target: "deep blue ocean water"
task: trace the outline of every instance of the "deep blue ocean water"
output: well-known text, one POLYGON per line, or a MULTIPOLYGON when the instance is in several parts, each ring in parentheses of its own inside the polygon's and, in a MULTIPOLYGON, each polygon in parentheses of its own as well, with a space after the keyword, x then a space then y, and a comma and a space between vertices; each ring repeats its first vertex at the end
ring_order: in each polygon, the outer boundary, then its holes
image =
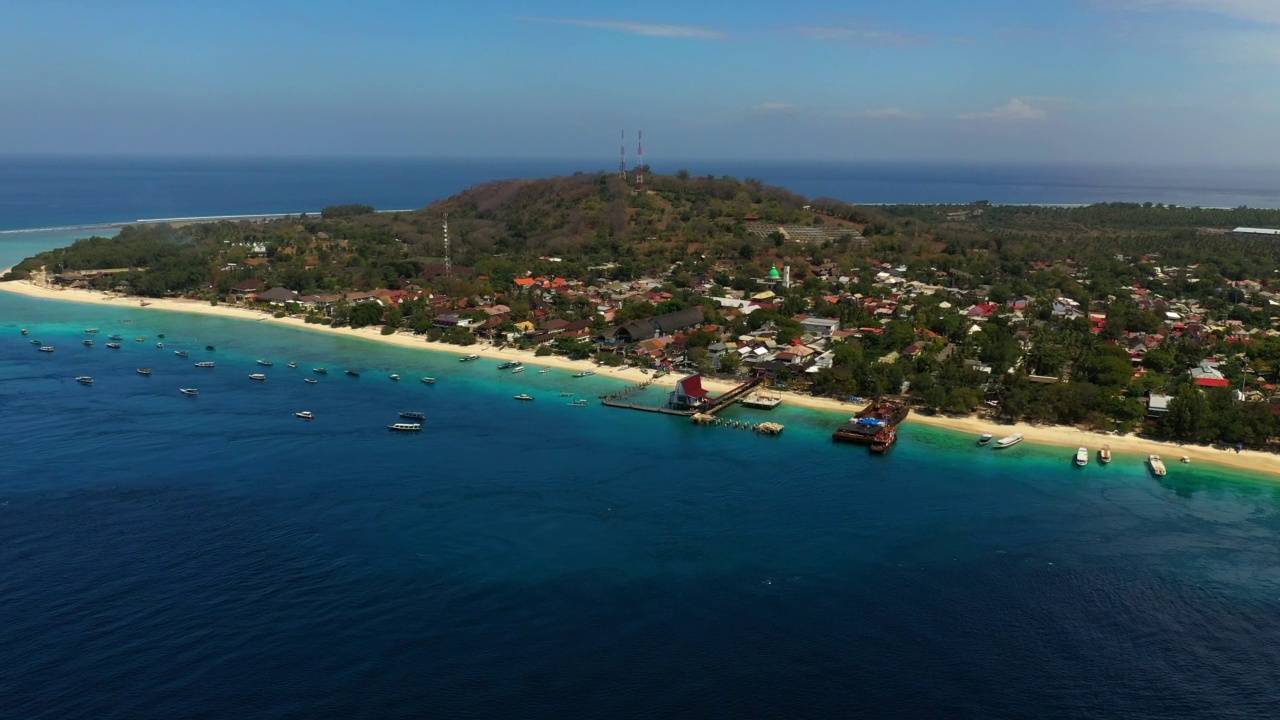
MULTIPOLYGON (((493 360, 462 364, 456 358, 292 329, 128 307, 104 308, 0 296, 0 718, 743 717, 1272 717, 1280 697, 1280 481, 1195 464, 1155 481, 1135 456, 1077 470, 1067 452, 1023 444, 1003 455, 975 448, 970 437, 910 425, 887 458, 831 443, 828 433, 842 418, 784 406, 772 415, 788 427, 779 439, 602 407, 570 408, 562 391, 590 397, 617 384, 606 376, 497 372, 493 360), (406 409, 428 414, 422 435, 396 436, 384 428, 406 409), (331 369, 315 386, 301 382, 319 364, 331 369), (118 352, 104 347, 110 333, 126 336, 118 352), (291 416, 304 408, 318 414, 312 423, 291 416), (32 337, 57 349, 39 354, 32 337)), ((0 266, 69 238, 56 232, 3 235, 0 266)), ((175 215, 259 211, 210 203, 175 215)), ((729 417, 760 419, 765 414, 736 408, 729 417)))

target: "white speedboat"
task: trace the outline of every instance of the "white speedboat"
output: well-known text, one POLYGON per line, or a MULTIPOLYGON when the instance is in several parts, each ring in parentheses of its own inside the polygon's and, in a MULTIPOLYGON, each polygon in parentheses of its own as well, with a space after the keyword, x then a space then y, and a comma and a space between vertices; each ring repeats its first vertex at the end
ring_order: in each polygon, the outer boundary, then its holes
POLYGON ((86 340, 82 340, 82 344, 86 345, 87 346, 93 346, 95 342, 91 339, 84 339, 86 340))
POLYGON ((175 356, 180 357, 188 357, 189 353, 187 351, 178 350, 174 351, 175 356))
POLYGON ((120 349, 122 344, 115 342, 110 342, 106 344, 106 347, 113 349, 120 349))
POLYGON ((978 445, 981 446, 989 444, 994 438, 993 434, 988 433, 981 435, 977 442, 978 445))
POLYGON ((524 401, 531 401, 535 398, 525 393, 524 393, 513 396, 513 399, 524 401))
POLYGON ((290 362, 286 365, 291 369, 296 369, 298 366, 296 362, 290 362))
POLYGON ((590 376, 595 375, 595 372, 591 370, 585 370, 574 374, 573 377, 578 378, 586 377, 590 376))
POLYGON ((318 384, 318 380, 314 378, 309 377, 305 378, 304 377, 304 382, 308 384, 318 384))
POLYGON ((88 376, 79 376, 74 379, 79 383, 89 385, 93 384, 94 381, 92 377, 88 376))
POLYGON ((136 371, 139 375, 149 376, 153 373, 150 368, 138 368, 136 371))
POLYGON ((309 411, 302 411, 294 413, 295 417, 307 420, 311 420, 315 418, 314 412, 309 411))
POLYGON ((248 375, 250 379, 258 381, 265 381, 268 377, 264 374, 258 373, 248 375))
POLYGON ((1148 459, 1148 463, 1152 474, 1158 477, 1162 477, 1166 475, 1167 471, 1165 466, 1159 455, 1151 454, 1148 459))
POLYGON ((421 378, 421 383, 432 385, 436 383, 436 379, 433 377, 425 377, 421 378))
POLYGON ((162 342, 157 342, 156 345, 157 348, 164 348, 164 343, 162 342))
POLYGON ((50 353, 54 352, 54 348, 51 346, 42 346, 38 348, 40 352, 50 353))
POLYGON ((460 362, 468 362, 480 359, 480 355, 470 354, 459 359, 460 362))
POLYGON ((543 368, 539 370, 539 374, 545 374, 550 372, 551 368, 543 368))
POLYGON ((417 432, 421 430, 421 423, 395 423, 387 426, 389 430, 404 432, 417 432))
POLYGON ((180 392, 185 395, 190 396, 194 396, 198 395, 198 389, 192 388, 180 388, 180 392))
POLYGON ((400 375, 396 374, 392 374, 388 377, 393 381, 399 381, 400 379, 400 375))
POLYGON ((200 368, 215 368, 215 363, 211 361, 203 361, 195 363, 195 367, 200 368))
POLYGON ((1079 447, 1075 455, 1075 459, 1074 461, 1076 465, 1082 467, 1087 465, 1089 457, 1088 449, 1085 447, 1079 447))
POLYGON ((257 359, 257 364, 264 366, 272 366, 273 362, 269 360, 263 359, 257 359))
POLYGON ((1098 456, 1100 464, 1108 464, 1111 460, 1111 452, 1109 446, 1105 446, 1099 450, 1098 456))
POLYGON ((525 371, 525 367, 521 365, 514 368, 510 371, 514 374, 517 373, 521 373, 525 371))
POLYGON ((577 399, 566 404, 573 407, 585 407, 589 405, 589 401, 585 399, 577 399))
POLYGON ((1015 445, 1023 440, 1023 435, 1019 433, 1001 438, 994 443, 994 449, 1004 449, 1015 445))

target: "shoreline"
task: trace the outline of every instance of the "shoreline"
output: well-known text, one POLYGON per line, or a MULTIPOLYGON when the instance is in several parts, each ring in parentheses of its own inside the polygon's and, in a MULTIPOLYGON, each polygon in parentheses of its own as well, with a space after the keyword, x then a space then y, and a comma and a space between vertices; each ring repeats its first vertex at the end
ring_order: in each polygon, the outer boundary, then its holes
MULTIPOLYGON (((305 323, 300 317, 275 318, 270 313, 244 307, 170 298, 144 299, 94 291, 44 287, 24 280, 0 283, 0 291, 34 298, 103 306, 186 313, 267 323, 426 351, 463 356, 471 353, 487 359, 518 360, 525 364, 573 371, 592 370, 600 377, 612 377, 631 384, 649 381, 656 387, 673 387, 680 376, 671 374, 656 379, 634 367, 615 368, 600 366, 589 360, 572 360, 559 355, 538 356, 532 351, 506 347, 498 348, 486 343, 464 346, 433 342, 407 332, 381 335, 381 326, 352 329, 305 323)), ((1252 450, 1236 451, 1198 445, 1183 445, 1128 435, 1116 435, 1082 430, 1068 426, 1042 426, 1023 423, 1001 424, 971 416, 959 417, 928 415, 912 412, 904 422, 978 436, 988 432, 999 435, 1021 432, 1028 444, 1061 448, 1072 451, 1081 446, 1089 448, 1091 458, 1104 445, 1116 453, 1142 455, 1159 454, 1169 464, 1176 464, 1183 455, 1191 460, 1234 469, 1280 476, 1280 455, 1252 450)), ((849 417, 865 406, 838 400, 780 391, 785 404, 849 417)), ((732 389, 736 384, 704 377, 704 388, 719 393, 732 389)))

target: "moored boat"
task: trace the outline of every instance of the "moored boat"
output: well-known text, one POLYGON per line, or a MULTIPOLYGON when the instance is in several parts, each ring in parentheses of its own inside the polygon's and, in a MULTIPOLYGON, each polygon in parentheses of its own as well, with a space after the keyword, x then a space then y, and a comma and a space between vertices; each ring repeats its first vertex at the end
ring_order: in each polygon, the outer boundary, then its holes
POLYGON ((180 392, 185 395, 190 396, 194 396, 198 395, 198 389, 192 388, 180 388, 180 392))
POLYGON ((566 404, 574 407, 585 407, 589 405, 589 401, 586 399, 577 399, 566 404))
POLYGON ((205 349, 209 351, 215 351, 216 349, 217 348, 213 345, 207 345, 206 344, 205 349))
POLYGON ((38 346, 43 344, 42 340, 36 339, 31 339, 30 343, 38 346))
POLYGON ((304 382, 308 383, 309 384, 317 384, 318 380, 314 378, 306 377, 308 378, 304 378, 304 382))
POLYGON ((21 334, 24 335, 28 335, 29 333, 28 329, 24 328, 21 329, 21 334))
POLYGON ((539 374, 545 374, 550 372, 551 368, 543 368, 539 370, 539 374))
POLYGON ((469 354, 459 359, 460 362, 468 362, 478 360, 481 356, 473 354, 469 354))
POLYGON ((531 401, 535 399, 533 397, 525 393, 523 393, 513 396, 513 399, 524 401, 531 401))
POLYGON ((211 361, 203 361, 195 363, 195 367, 200 368, 215 368, 215 363, 211 361))
POLYGON ((189 355, 190 354, 186 351, 178 350, 173 353, 178 357, 188 357, 189 355))
POLYGON ((1109 446, 1105 446, 1099 450, 1098 454, 1099 462, 1104 465, 1109 463, 1111 460, 1111 451, 1109 446))
POLYGON ((421 420, 425 419, 425 414, 420 412, 408 411, 410 412, 400 412, 399 417, 408 419, 412 419, 421 420))
POLYGON ((136 372, 140 375, 149 376, 153 373, 150 368, 144 368, 137 368, 136 372))
POLYGON ((897 438, 895 427, 889 427, 876 434, 869 448, 871 452, 878 454, 883 454, 888 452, 896 442, 897 438))
POLYGON ((123 336, 116 334, 111 334, 113 335, 109 335, 108 339, 114 341, 119 341, 123 340, 123 336))
POLYGON ((143 337, 136 337, 135 340, 137 342, 145 342, 145 338, 143 337))
POLYGON ((164 348, 164 343, 162 342, 157 342, 156 345, 157 348, 164 348))
POLYGON ((90 329, 85 329, 84 332, 87 333, 95 334, 100 332, 99 328, 88 328, 90 329))
POLYGON ((345 374, 355 377, 359 377, 360 373, 357 371, 349 369, 345 371, 345 374))
POLYGON ((327 374, 327 369, 322 367, 317 367, 312 369, 313 372, 317 374, 327 374))
POLYGON ((268 377, 264 374, 258 373, 248 375, 250 379, 258 381, 265 381, 268 377))
POLYGON ((1164 477, 1167 473, 1166 468, 1160 456, 1152 453, 1148 458, 1148 463, 1151 473, 1158 477, 1164 477))
POLYGON ((595 372, 591 370, 585 370, 574 374, 573 377, 578 378, 586 377, 591 376, 595 374, 595 372))
POLYGON ((257 364, 264 366, 272 366, 273 362, 269 360, 263 359, 257 359, 257 364))
POLYGON ((314 412, 309 411, 302 411, 294 413, 295 417, 307 420, 311 420, 315 418, 314 412))
POLYGON ((290 362, 286 365, 291 369, 296 369, 298 366, 296 362, 290 362))
POLYGON ((54 352, 54 348, 51 346, 42 346, 38 348, 40 352, 50 353, 54 352))
POLYGON ((94 341, 90 339, 86 339, 81 342, 86 346, 92 346, 94 345, 94 341))
POLYGON ((1019 432, 1011 435, 1001 438, 994 443, 994 449, 1004 449, 1020 443, 1025 438, 1019 432))
POLYGON ((122 344, 114 342, 110 342, 106 344, 106 347, 113 349, 120 349, 122 344))
POLYGON ((76 382, 87 385, 93 384, 94 382, 93 378, 89 376, 79 376, 75 378, 76 382))
POLYGON ((910 411, 909 406, 898 400, 882 399, 869 404, 847 422, 838 427, 833 433, 833 440, 849 443, 871 445, 876 443, 876 438, 884 432, 894 428, 903 421, 910 411))
POLYGON ((1074 461, 1077 466, 1082 467, 1086 466, 1088 464, 1089 456, 1088 449, 1082 446, 1077 449, 1074 461))
POLYGON ((421 382, 425 384, 432 385, 436 383, 436 378, 432 377, 421 377, 421 382))
POLYGON ((510 371, 514 374, 517 373, 521 373, 525 371, 526 368, 524 366, 520 365, 520 366, 515 367, 510 371))
POLYGON ((417 432, 421 430, 421 423, 395 423, 387 426, 389 430, 404 432, 417 432))
POLYGON ((989 443, 995 438, 991 433, 986 433, 981 435, 977 442, 979 446, 987 445, 989 443))
POLYGON ((507 361, 509 362, 504 362, 497 366, 497 370, 505 370, 514 368, 521 365, 521 363, 517 361, 507 361))
POLYGON ((400 375, 398 374, 392 374, 388 377, 393 381, 399 381, 400 379, 400 375))

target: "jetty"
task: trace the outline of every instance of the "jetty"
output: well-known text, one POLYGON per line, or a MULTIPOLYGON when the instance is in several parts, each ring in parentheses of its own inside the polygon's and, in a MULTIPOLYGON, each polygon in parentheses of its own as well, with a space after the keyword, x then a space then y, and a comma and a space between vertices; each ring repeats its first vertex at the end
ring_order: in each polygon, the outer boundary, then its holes
POLYGON ((617 392, 601 396, 603 404, 610 407, 689 417, 699 414, 713 416, 720 411, 741 400, 750 392, 764 382, 764 377, 755 377, 716 397, 712 397, 702 385, 702 374, 695 373, 679 380, 675 388, 669 395, 666 406, 646 406, 624 401, 629 397, 647 388, 652 383, 650 379, 617 392))

